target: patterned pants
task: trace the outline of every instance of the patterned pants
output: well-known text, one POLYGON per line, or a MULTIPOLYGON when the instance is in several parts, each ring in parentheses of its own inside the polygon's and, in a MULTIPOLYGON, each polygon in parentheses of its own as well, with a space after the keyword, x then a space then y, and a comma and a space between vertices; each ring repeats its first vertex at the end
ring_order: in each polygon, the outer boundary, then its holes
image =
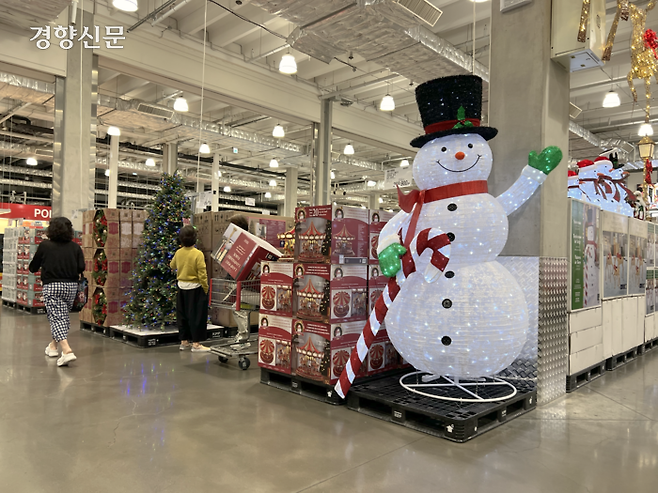
POLYGON ((78 282, 56 282, 47 284, 43 286, 43 294, 47 315, 51 328, 52 338, 58 342, 66 339, 70 328, 70 311, 72 308, 77 291, 78 282))

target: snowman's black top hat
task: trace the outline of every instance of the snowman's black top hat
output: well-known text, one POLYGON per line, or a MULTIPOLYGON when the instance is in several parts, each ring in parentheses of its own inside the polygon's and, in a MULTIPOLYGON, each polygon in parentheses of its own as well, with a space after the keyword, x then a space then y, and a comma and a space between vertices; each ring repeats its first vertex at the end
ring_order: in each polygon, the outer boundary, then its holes
POLYGON ((416 89, 416 98, 426 135, 418 137, 410 142, 412 146, 419 148, 428 142, 436 138, 454 134, 477 133, 487 140, 494 138, 498 129, 480 126, 482 102, 482 78, 472 75, 456 75, 432 80, 419 85, 416 89))

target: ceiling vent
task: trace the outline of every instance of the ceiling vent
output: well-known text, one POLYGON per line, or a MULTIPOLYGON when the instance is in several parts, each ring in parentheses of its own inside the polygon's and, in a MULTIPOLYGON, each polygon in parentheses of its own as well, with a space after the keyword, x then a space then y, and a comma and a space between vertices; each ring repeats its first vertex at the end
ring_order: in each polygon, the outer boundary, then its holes
POLYGON ((579 116, 582 111, 582 109, 581 109, 571 102, 569 111, 570 115, 570 118, 575 119, 579 116))
POLYGON ((174 111, 166 108, 151 105, 143 103, 140 103, 137 107, 137 111, 143 113, 158 117, 161 117, 167 119, 171 118, 174 114, 174 111))
POLYGON ((432 4, 427 0, 395 0, 399 5, 412 13, 421 20, 433 27, 439 19, 443 12, 432 4))

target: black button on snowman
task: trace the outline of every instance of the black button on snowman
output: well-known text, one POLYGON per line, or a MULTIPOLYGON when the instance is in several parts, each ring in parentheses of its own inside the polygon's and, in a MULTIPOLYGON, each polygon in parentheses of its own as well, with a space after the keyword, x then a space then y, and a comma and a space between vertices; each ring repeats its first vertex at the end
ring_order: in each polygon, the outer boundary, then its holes
POLYGON ((416 95, 426 134, 413 140, 412 145, 420 148, 413 165, 413 177, 421 192, 413 195, 412 206, 402 204, 411 197, 400 197, 403 209, 382 229, 378 251, 382 272, 389 277, 396 275, 401 265, 400 237, 407 249, 419 232, 431 227, 445 232, 451 241, 451 251, 445 275, 429 283, 423 274, 430 261, 431 252, 427 251, 416 260, 416 272, 410 274, 388 310, 385 320, 388 336, 402 356, 418 369, 436 375, 475 377, 492 375, 509 366, 520 353, 527 338, 528 311, 523 292, 513 275, 496 260, 507 240, 508 228, 507 216, 527 201, 562 159, 560 148, 548 147, 538 155, 533 151, 518 180, 502 195, 494 197, 488 193, 486 183, 493 164, 493 155, 487 141, 497 136, 497 129, 480 126, 482 82, 478 76, 446 76, 417 86, 416 95))

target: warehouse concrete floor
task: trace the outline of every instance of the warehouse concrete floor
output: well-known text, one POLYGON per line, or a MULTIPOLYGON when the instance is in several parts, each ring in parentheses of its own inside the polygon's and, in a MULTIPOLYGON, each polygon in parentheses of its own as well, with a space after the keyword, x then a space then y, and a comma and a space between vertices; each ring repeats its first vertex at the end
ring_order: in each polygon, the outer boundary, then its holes
POLYGON ((3 306, 0 321, 0 490, 14 493, 51 491, 64 492, 299 492, 507 492, 655 492, 658 475, 658 349, 575 392, 463 444, 454 443, 259 384, 258 366, 242 372, 234 363, 221 366, 213 355, 179 352, 177 346, 142 350, 78 330, 75 315, 70 342, 79 359, 68 368, 56 368, 56 360, 43 356, 50 334, 45 316, 25 314, 3 306))

